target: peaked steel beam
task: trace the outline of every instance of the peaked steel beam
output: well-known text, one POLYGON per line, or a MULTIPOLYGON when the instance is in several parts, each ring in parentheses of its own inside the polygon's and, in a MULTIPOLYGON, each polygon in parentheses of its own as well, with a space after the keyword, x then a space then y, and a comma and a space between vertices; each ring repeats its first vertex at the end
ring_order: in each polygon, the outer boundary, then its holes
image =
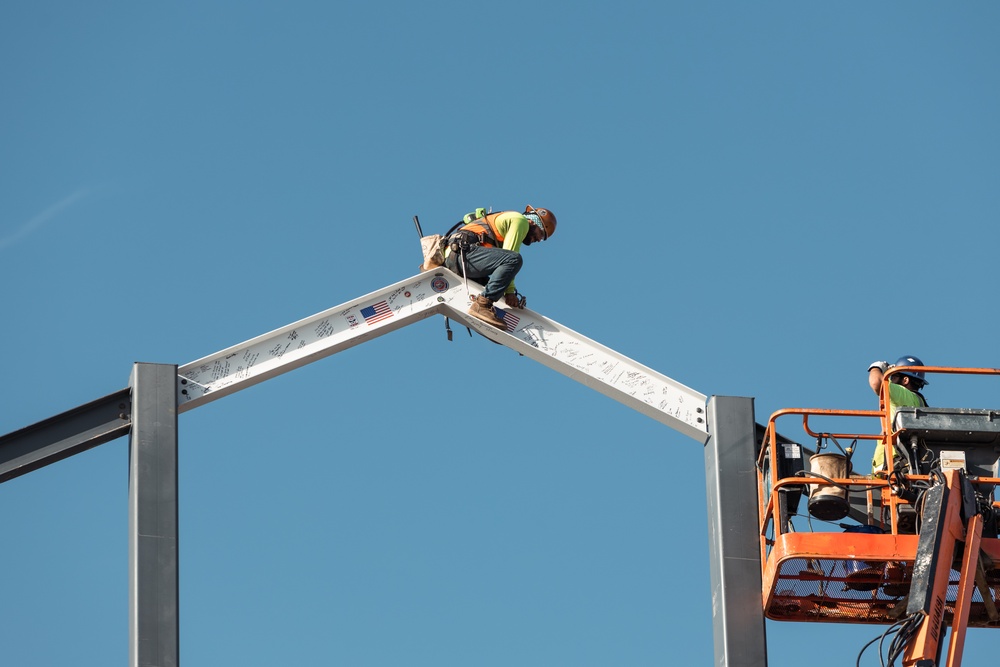
MULTIPOLYGON (((495 342, 500 343, 630 407, 704 444, 708 438, 706 396, 531 310, 499 310, 509 328, 504 333, 467 314, 469 289, 477 291, 482 288, 442 268, 426 272, 180 367, 178 373, 178 412, 186 411, 436 314, 454 319, 495 342)), ((0 437, 0 483, 128 434, 131 427, 131 389, 125 389, 0 437)))
POLYGON ((469 289, 478 293, 482 288, 441 267, 400 282, 180 367, 178 372, 180 411, 185 411, 436 314, 452 318, 488 338, 506 346, 679 431, 704 444, 707 439, 706 396, 632 360, 556 322, 528 309, 512 310, 497 308, 508 328, 505 333, 467 314, 469 289))

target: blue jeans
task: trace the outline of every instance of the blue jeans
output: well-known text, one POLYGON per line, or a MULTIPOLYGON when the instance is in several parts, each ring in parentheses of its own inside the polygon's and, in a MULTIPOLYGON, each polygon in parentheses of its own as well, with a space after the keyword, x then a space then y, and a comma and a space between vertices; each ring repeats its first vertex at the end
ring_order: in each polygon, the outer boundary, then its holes
POLYGON ((486 247, 475 245, 464 252, 465 267, 458 266, 462 260, 458 253, 451 252, 445 266, 463 276, 463 268, 467 270, 466 277, 482 283, 482 278, 487 278, 482 295, 494 302, 502 299, 507 288, 513 282, 523 263, 523 258, 519 253, 501 248, 486 247))

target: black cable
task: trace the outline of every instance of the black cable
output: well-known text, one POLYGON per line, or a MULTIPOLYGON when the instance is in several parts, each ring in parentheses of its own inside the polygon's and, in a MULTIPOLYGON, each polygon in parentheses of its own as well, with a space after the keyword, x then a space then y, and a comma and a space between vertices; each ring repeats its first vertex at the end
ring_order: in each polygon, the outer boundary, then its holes
MULTIPOLYGON (((845 457, 849 462, 853 453, 849 455, 845 449, 844 449, 833 435, 828 433, 820 434, 825 439, 832 441, 845 457)), ((818 449, 822 449, 819 446, 818 449)))
POLYGON ((879 643, 879 659, 882 667, 894 667, 897 659, 901 657, 913 637, 919 630, 924 617, 916 612, 893 624, 882 633, 874 638, 863 646, 856 659, 856 667, 860 667, 863 654, 870 647, 877 642, 879 643), (891 634, 893 637, 889 644, 888 650, 885 649, 884 642, 891 634))
POLYGON ((893 640, 890 645, 890 650, 887 656, 889 660, 887 667, 894 667, 897 658, 903 655, 912 638, 917 634, 924 619, 924 615, 917 613, 909 615, 897 632, 893 640))
POLYGON ((873 644, 881 639, 882 635, 877 636, 864 645, 861 650, 860 650, 856 660, 856 667, 860 667, 862 657, 865 651, 873 644))
POLYGON ((860 650, 856 662, 856 667, 860 667, 860 661, 863 654, 870 646, 876 642, 880 642, 879 647, 879 651, 880 663, 885 667, 885 663, 882 657, 882 643, 887 635, 891 633, 896 628, 907 622, 907 619, 903 619, 893 624, 882 633, 871 640, 860 650))

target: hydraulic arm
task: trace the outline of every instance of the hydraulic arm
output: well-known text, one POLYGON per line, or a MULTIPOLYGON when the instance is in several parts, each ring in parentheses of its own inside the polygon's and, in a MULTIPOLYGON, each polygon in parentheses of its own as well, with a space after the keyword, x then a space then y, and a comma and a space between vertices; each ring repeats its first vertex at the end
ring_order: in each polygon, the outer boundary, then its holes
POLYGON ((960 666, 971 603, 980 564, 980 544, 984 519, 976 510, 975 498, 970 485, 960 469, 943 470, 943 479, 929 489, 923 507, 922 529, 919 538, 907 611, 920 624, 904 655, 904 666, 935 667, 941 664, 951 667, 960 666), (957 560, 960 575, 952 622, 952 630, 946 662, 940 663, 944 631, 944 615, 953 566, 957 560), (958 544, 965 544, 959 551, 958 544))

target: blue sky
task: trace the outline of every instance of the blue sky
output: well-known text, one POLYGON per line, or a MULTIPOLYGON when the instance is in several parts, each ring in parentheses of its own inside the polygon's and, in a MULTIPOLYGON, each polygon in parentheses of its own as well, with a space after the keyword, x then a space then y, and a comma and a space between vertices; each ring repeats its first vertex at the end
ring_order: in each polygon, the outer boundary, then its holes
MULTIPOLYGON (((869 361, 915 354, 934 365, 996 367, 996 217, 1000 207, 1000 6, 993 2, 765 3, 476 3, 182 2, 174 4, 35 2, 0 7, 0 278, 4 283, 2 342, 6 360, 0 432, 6 433, 125 387, 133 362, 186 363, 414 275, 420 256, 411 216, 440 232, 469 209, 546 206, 561 222, 552 241, 527 249, 518 284, 533 309, 704 394, 754 397, 758 422, 782 407, 873 408, 865 372, 869 361)), ((534 362, 459 330, 451 343, 435 317, 181 416, 181 658, 184 665, 708 665, 713 661, 703 454, 696 442, 534 362)), ((0 486, 4 531, 0 638, 6 664, 121 664, 127 660, 127 442, 122 439, 0 486)), ((808 654, 813 667, 849 664, 881 627, 767 624, 770 663, 789 666, 808 654)), ((997 383, 946 378, 927 389, 933 405, 997 407, 997 383)), ((971 631, 965 664, 991 664, 991 633, 971 631)))

